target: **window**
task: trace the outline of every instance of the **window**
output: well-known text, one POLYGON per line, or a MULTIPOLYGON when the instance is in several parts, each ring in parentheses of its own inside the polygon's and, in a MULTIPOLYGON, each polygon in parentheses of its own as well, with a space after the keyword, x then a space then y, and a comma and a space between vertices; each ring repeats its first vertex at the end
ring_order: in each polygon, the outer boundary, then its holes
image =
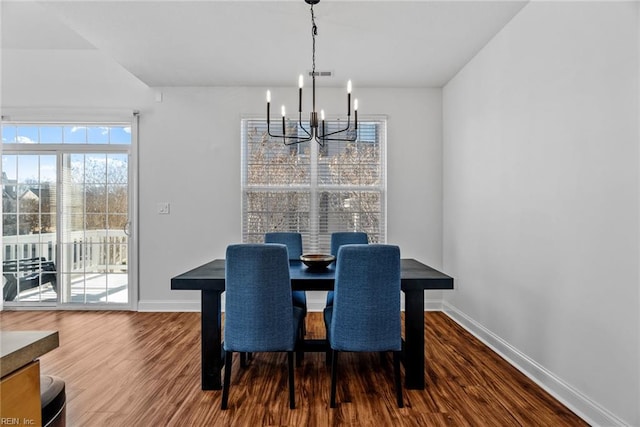
POLYGON ((26 123, 24 124, 2 124, 2 143, 7 144, 85 144, 131 145, 131 124, 109 124, 105 123, 95 124, 40 124, 26 123))
MULTIPOLYGON (((305 251, 329 252, 331 232, 340 231, 367 231, 370 243, 384 243, 386 239, 386 172, 385 163, 386 119, 364 120, 358 123, 358 138, 356 142, 329 141, 322 148, 315 141, 285 147, 281 139, 269 137, 266 132, 266 120, 246 119, 242 121, 242 182, 243 242, 262 242, 264 233, 270 231, 293 231, 302 233, 305 251)), ((327 122, 328 129, 340 127, 340 121, 327 122)))

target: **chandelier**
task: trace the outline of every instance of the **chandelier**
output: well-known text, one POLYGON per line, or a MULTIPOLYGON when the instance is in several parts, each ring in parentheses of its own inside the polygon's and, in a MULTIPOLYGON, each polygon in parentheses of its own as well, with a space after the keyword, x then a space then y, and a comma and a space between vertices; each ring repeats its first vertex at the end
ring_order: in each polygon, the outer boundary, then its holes
POLYGON ((304 83, 303 75, 299 75, 298 86, 298 95, 299 99, 298 106, 298 119, 295 133, 291 132, 287 135, 286 116, 286 112, 284 104, 281 109, 282 115, 282 133, 278 134, 271 131, 270 122, 271 91, 267 91, 267 130, 270 137, 278 138, 282 138, 285 145, 292 145, 310 141, 314 139, 320 146, 324 146, 325 142, 330 141, 341 141, 352 142, 357 139, 358 118, 357 120, 358 99, 355 99, 353 104, 354 118, 353 127, 351 124, 351 93, 352 85, 350 79, 347 84, 347 122, 345 128, 327 132, 325 124, 325 119, 324 110, 320 110, 320 124, 318 120, 318 114, 316 111, 316 96, 315 45, 315 41, 317 34, 317 28, 315 21, 313 6, 321 0, 305 0, 306 3, 310 5, 311 19, 312 49, 312 69, 311 73, 312 83, 312 108, 307 126, 304 125, 302 119, 302 91, 304 83), (303 135, 299 137, 298 129, 300 129, 303 135))

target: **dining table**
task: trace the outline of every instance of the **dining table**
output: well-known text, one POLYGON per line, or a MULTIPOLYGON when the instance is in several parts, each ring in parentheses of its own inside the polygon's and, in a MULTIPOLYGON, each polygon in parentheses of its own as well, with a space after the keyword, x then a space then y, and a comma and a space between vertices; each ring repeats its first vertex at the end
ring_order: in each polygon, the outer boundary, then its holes
MULTIPOLYGON (((222 388, 221 371, 224 366, 224 354, 222 338, 222 311, 221 298, 225 288, 225 259, 216 259, 171 278, 171 290, 197 290, 201 292, 201 390, 218 390, 222 388)), ((453 278, 429 266, 414 259, 401 259, 401 289, 405 296, 404 335, 402 342, 402 359, 405 369, 405 388, 410 389, 425 389, 424 290, 453 290, 453 278)), ((292 290, 315 291, 333 291, 335 276, 335 263, 324 269, 310 269, 300 261, 292 260, 289 267, 292 290)), ((306 340, 302 347, 306 351, 325 351, 329 345, 326 340, 306 340)))

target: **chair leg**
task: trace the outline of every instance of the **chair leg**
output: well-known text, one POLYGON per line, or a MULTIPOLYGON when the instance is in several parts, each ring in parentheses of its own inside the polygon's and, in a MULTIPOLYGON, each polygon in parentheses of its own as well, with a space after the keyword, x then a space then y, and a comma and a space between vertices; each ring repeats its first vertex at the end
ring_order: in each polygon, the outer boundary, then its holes
POLYGON ((296 366, 298 366, 298 367, 302 365, 302 363, 304 356, 304 352, 300 349, 296 349, 295 352, 295 357, 296 355, 295 361, 296 359, 296 366))
MULTIPOLYGON (((298 339, 296 343, 296 346, 294 350, 296 353, 296 366, 301 366, 302 362, 304 358, 304 352, 302 349, 302 345, 301 345, 304 339, 304 333, 302 325, 298 331, 298 339)), ((304 318, 303 321, 304 323, 304 318)))
POLYGON ((330 407, 335 409, 336 405, 336 384, 338 364, 338 352, 332 349, 330 350, 331 356, 331 386, 330 403, 330 407))
POLYGON ((229 351, 225 351, 225 371, 223 389, 221 407, 222 410, 226 410, 228 406, 228 398, 230 383, 232 366, 233 352, 229 351))
POLYGON ((246 368, 247 364, 247 353, 245 352, 240 352, 240 364, 241 368, 246 368))
POLYGON ((386 352, 381 351, 380 353, 379 351, 379 356, 381 365, 383 365, 385 364, 387 359, 386 358, 387 355, 386 352))
POLYGON ((289 350, 288 355, 288 365, 289 387, 289 391, 290 409, 295 409, 295 394, 294 371, 294 352, 289 350))
POLYGON ((402 389, 400 368, 400 364, 401 352, 399 351, 394 351, 393 354, 394 371, 395 383, 395 387, 398 407, 401 408, 403 407, 403 398, 402 389))

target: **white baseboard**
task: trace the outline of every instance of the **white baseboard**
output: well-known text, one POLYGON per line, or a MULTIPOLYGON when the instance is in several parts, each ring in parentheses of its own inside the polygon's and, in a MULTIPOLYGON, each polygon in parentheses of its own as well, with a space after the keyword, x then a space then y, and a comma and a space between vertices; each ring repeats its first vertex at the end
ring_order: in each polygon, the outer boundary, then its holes
POLYGON ((201 301, 199 300, 172 301, 162 300, 142 300, 138 302, 138 311, 143 312, 201 312, 201 301))
MULTIPOLYGON (((439 299, 435 300, 426 299, 425 302, 425 311, 443 311, 443 300, 439 299)), ((404 306, 403 309, 404 311, 404 306)))
POLYGON ((536 362, 465 314, 443 300, 441 310, 457 323, 489 347, 495 352, 583 419, 592 426, 626 426, 627 424, 616 416, 590 399, 536 362))

